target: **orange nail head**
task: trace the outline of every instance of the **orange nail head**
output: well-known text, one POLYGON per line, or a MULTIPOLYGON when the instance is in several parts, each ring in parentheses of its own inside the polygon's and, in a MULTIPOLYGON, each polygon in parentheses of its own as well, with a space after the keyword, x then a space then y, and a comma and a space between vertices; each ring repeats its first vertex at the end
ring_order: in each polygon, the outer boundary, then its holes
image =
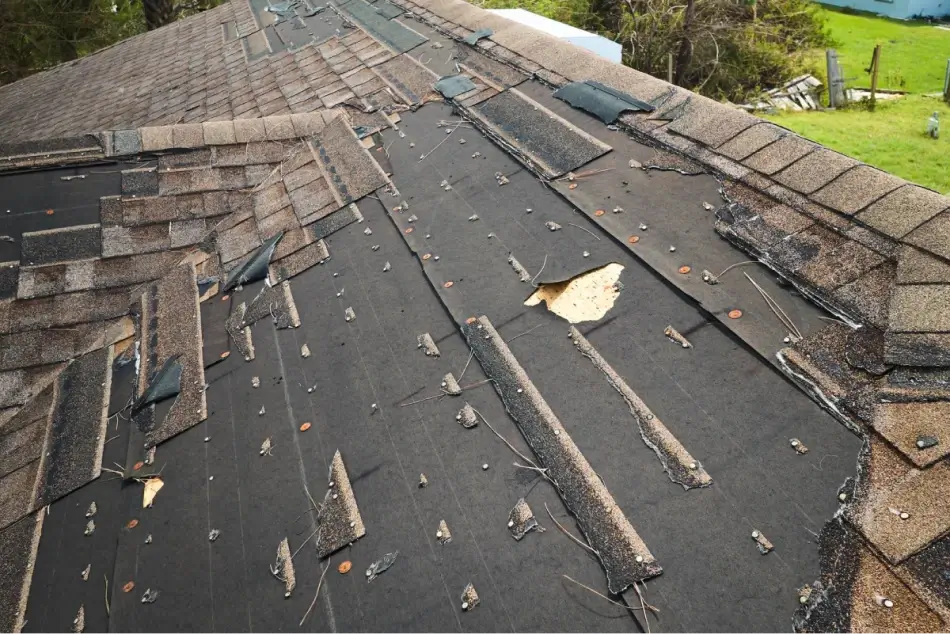
POLYGON ((687 274, 691 271, 691 267, 689 266, 684 266, 686 265, 679 267, 678 272, 681 274, 687 274))
POLYGON ((629 243, 633 244, 638 243, 640 239, 639 236, 633 235, 635 236, 631 236, 628 240, 629 243))
POLYGON ((310 429, 312 424, 308 422, 304 422, 300 427, 300 432, 304 432, 310 429))
POLYGON ((466 321, 466 323, 470 325, 474 323, 478 320, 474 317, 469 317, 466 321))
POLYGON ((230 356, 230 351, 225 351, 221 353, 220 358, 223 359, 224 359, 230 356))
POLYGON ((572 190, 577 188, 577 183, 572 183, 567 187, 572 190))
POLYGON ((138 524, 138 520, 136 519, 131 519, 127 524, 127 528, 131 529, 135 528, 138 524))
POLYGON ((454 284, 454 282, 450 281, 448 281, 443 284, 444 289, 445 288, 449 288, 453 286, 454 284))
POLYGON ((431 258, 431 254, 427 254, 429 253, 425 254, 422 257, 423 260, 428 260, 431 258))
POLYGON ((52 215, 54 214, 54 210, 52 209, 47 209, 46 211, 46 215, 52 215))
POLYGON ((343 561, 338 567, 338 572, 341 574, 345 574, 351 570, 352 566, 351 561, 343 561))
POLYGON ((137 471, 141 469, 144 465, 144 462, 141 461, 134 463, 133 470, 137 471))
POLYGON ((413 232, 413 228, 411 227, 407 227, 404 232, 405 234, 409 234, 413 232))
POLYGON ((130 581, 123 585, 123 592, 127 593, 132 591, 133 590, 135 586, 134 582, 130 581))
POLYGON ((595 216, 599 217, 604 215, 605 213, 606 212, 602 209, 597 209, 594 213, 595 216))
POLYGON ((740 318, 743 314, 741 310, 737 309, 734 309, 730 311, 729 310, 728 317, 732 319, 736 319, 740 318))
POLYGON ((229 295, 224 295, 221 297, 221 301, 225 301, 229 299, 229 295))

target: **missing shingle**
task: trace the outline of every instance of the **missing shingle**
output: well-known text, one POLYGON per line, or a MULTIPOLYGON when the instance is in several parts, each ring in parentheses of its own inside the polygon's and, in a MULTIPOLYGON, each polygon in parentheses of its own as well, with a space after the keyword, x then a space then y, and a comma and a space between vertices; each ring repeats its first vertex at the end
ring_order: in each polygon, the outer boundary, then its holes
POLYGON ((523 304, 527 306, 535 306, 545 301, 548 310, 572 323, 600 320, 612 308, 619 294, 616 285, 625 266, 615 263, 611 263, 582 273, 565 281, 541 284, 523 304))

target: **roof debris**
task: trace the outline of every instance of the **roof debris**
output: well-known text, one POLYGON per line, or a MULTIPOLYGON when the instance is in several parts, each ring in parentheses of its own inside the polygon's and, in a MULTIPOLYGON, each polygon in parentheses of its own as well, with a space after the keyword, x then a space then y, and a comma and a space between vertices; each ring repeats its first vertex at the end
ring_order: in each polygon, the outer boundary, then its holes
POLYGON ((473 585, 470 582, 465 588, 461 596, 461 606, 463 611, 468 611, 479 605, 480 601, 477 593, 473 585))
POLYGON ((758 530, 753 530, 751 534, 752 539, 756 542, 757 547, 762 555, 766 555, 773 550, 773 544, 758 530))
POLYGON ((345 308, 345 321, 348 322, 355 320, 356 316, 354 311, 352 307, 345 308))
POLYGON ((95 521, 91 518, 86 524, 84 532, 84 535, 88 536, 93 534, 96 528, 95 521))
POLYGON ((85 518, 90 518, 96 515, 97 511, 97 506, 95 501, 90 503, 90 504, 85 514, 85 518))
POLYGON ((441 388, 445 393, 453 396, 457 396, 461 394, 462 390, 456 379, 451 372, 445 375, 441 383, 441 388))
POLYGON ((301 357, 305 358, 309 358, 311 356, 311 352, 309 348, 308 344, 304 343, 301 347, 301 357))
POLYGON ((798 454, 802 455, 807 454, 809 450, 801 441, 796 438, 791 438, 789 441, 791 446, 798 454))
POLYGON ((255 389, 260 387, 260 378, 256 376, 255 375, 252 379, 251 383, 253 388, 255 388, 255 389))
POLYGON ((519 276, 521 282, 528 282, 532 279, 530 274, 520 262, 510 253, 508 256, 508 262, 512 268, 519 276))
POLYGON ((81 573, 81 577, 83 581, 88 581, 89 576, 91 571, 91 564, 87 564, 87 565, 83 570, 81 573))
POLYGON ((495 173, 495 179, 499 186, 502 186, 509 183, 509 179, 500 171, 495 173))
POLYGON ((436 537, 440 543, 440 544, 444 545, 451 542, 452 538, 451 533, 447 524, 445 520, 442 519, 436 532, 436 537))
POLYGON ((384 264, 383 271, 383 272, 387 272, 391 270, 392 267, 390 262, 388 261, 384 264))
POLYGON ((266 413, 265 406, 262 405, 262 406, 258 413, 260 415, 258 416, 262 416, 266 413))
POLYGON ((221 532, 220 530, 215 528, 210 531, 208 537, 209 541, 213 542, 216 541, 219 536, 220 536, 221 532))
POLYGON ((456 416, 456 419, 464 428, 469 429, 477 426, 478 422, 476 414, 470 404, 466 403, 456 416))
POLYGON ((471 222, 473 222, 479 220, 479 216, 476 214, 472 214, 472 215, 468 217, 468 221, 471 222))
POLYGON ((144 603, 150 604, 155 602, 160 594, 158 590, 153 590, 148 587, 141 597, 141 602, 144 603))
POLYGON ((417 349, 424 349, 425 356, 440 357, 440 351, 429 333, 424 333, 417 336, 417 349))
POLYGON ((543 533, 545 529, 539 525, 534 515, 524 498, 520 498, 509 514, 509 518, 507 526, 514 539, 519 542, 528 532, 535 530, 543 533))
POLYGON ((76 616, 73 621, 72 631, 78 634, 84 632, 85 624, 84 609, 84 605, 81 605, 78 611, 76 616))
POLYGON ((691 348, 692 346, 690 342, 686 338, 670 325, 668 325, 664 331, 664 335, 672 341, 679 344, 684 348, 691 348))
POLYGON ((390 568, 395 562, 398 555, 398 551, 387 554, 369 566, 365 574, 368 582, 372 582, 378 576, 390 568))
POLYGON ((263 442, 260 449, 259 455, 264 456, 272 456, 272 452, 273 446, 271 442, 271 438, 267 437, 263 442))
POLYGON ((546 228, 553 232, 562 229, 561 225, 553 221, 547 221, 544 223, 546 228))
POLYGON ((289 598, 296 586, 295 571, 289 546, 288 538, 285 537, 278 545, 275 563, 270 568, 272 575, 280 581, 284 583, 285 589, 284 597, 289 598))
POLYGON ((426 488, 428 485, 428 480, 424 473, 421 473, 418 485, 419 488, 426 488))

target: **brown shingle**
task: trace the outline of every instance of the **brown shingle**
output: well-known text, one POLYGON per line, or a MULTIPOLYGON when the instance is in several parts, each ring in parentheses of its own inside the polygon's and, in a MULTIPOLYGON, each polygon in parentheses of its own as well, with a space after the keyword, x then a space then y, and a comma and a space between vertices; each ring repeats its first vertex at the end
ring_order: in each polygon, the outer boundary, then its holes
POLYGON ((950 285, 938 284, 940 285, 923 285, 897 286, 891 295, 889 318, 890 330, 897 332, 938 333, 950 332, 950 285))
POLYGON ((767 122, 762 122, 747 129, 717 148, 717 152, 735 160, 741 160, 746 158, 759 150, 789 133, 785 130, 767 122))
POLYGON ((860 211, 886 194, 903 185, 904 181, 883 171, 867 166, 861 165, 844 173, 811 196, 814 200, 844 214, 852 215, 860 211))
POLYGON ((690 99, 684 114, 671 123, 668 127, 672 131, 713 148, 719 147, 759 121, 756 117, 737 109, 728 107, 712 100, 693 95, 690 99))
POLYGON ((857 161, 836 152, 821 148, 806 155, 773 176, 775 180, 797 191, 807 194, 814 192, 848 169, 858 165, 857 161))
POLYGON ((789 134, 758 151, 742 161, 744 165, 759 172, 770 175, 779 171, 816 149, 817 145, 796 135, 789 134))
POLYGON ((950 284, 950 264, 927 253, 906 245, 899 250, 897 273, 897 281, 901 284, 931 284, 935 283, 950 284))
POLYGON ((935 192, 913 185, 908 184, 888 194, 857 215, 858 220, 894 238, 901 238, 923 223, 950 207, 950 199, 935 192))
POLYGON ((936 216, 905 237, 905 242, 950 260, 950 209, 936 216))
POLYGON ((919 467, 927 467, 950 453, 950 401, 933 402, 884 402, 876 405, 872 424, 875 430, 883 436, 910 460, 919 467), (935 446, 921 448, 916 444, 921 437, 934 437, 939 441, 935 446))

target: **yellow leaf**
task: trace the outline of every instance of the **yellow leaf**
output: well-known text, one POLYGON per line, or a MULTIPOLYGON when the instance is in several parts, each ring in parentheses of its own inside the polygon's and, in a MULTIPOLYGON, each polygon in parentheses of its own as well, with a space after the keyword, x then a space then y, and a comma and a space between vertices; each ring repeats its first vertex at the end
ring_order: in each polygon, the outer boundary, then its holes
POLYGON ((157 478, 150 478, 144 481, 143 508, 151 507, 154 499, 159 490, 164 486, 162 479, 155 477, 157 478))

